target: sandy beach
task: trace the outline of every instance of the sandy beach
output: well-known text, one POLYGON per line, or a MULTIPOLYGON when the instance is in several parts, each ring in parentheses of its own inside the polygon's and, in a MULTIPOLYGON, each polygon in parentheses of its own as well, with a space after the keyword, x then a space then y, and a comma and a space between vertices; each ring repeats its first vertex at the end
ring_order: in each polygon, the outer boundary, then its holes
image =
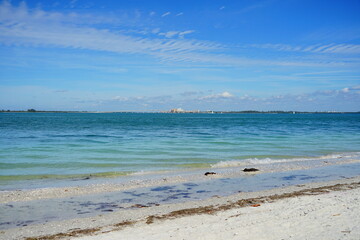
POLYGON ((162 220, 149 224, 142 222, 115 232, 103 233, 98 235, 75 238, 70 239, 85 240, 145 239, 250 239, 323 239, 360 239, 360 209, 358 205, 360 193, 359 188, 350 190, 329 192, 317 195, 307 195, 282 199, 278 201, 255 204, 241 208, 236 207, 232 209, 224 211, 220 211, 213 214, 206 214, 187 216, 169 220, 162 220))
POLYGON ((360 177, 353 178, 296 185, 256 192, 243 192, 229 196, 222 197, 216 196, 200 201, 188 201, 179 203, 149 206, 138 205, 124 210, 112 212, 91 217, 70 219, 7 229, 0 231, 0 239, 25 239, 29 240, 52 239, 75 239, 79 240, 92 239, 227 239, 359 239, 360 235, 360 209, 358 205, 360 189, 360 177))

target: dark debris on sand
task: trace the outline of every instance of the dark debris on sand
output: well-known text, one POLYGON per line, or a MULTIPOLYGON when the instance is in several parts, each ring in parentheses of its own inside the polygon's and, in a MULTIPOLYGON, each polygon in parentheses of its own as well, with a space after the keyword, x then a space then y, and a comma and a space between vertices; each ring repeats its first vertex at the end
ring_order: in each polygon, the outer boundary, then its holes
POLYGON ((246 168, 242 170, 244 171, 242 172, 255 172, 259 171, 259 169, 253 168, 246 168))

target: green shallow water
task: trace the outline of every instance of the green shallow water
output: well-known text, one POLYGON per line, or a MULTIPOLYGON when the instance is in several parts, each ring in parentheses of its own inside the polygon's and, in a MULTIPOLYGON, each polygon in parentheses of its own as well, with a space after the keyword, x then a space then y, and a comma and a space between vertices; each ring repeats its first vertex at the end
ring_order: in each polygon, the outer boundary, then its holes
POLYGON ((19 181, 30 180, 51 179, 57 179, 61 180, 68 179, 84 179, 89 177, 94 178, 106 178, 115 177, 126 176, 133 173, 134 172, 100 172, 102 173, 82 174, 73 174, 65 175, 67 174, 59 175, 54 174, 42 175, 6 175, 0 176, 0 181, 4 181, 2 182, 5 183, 8 181, 19 181))

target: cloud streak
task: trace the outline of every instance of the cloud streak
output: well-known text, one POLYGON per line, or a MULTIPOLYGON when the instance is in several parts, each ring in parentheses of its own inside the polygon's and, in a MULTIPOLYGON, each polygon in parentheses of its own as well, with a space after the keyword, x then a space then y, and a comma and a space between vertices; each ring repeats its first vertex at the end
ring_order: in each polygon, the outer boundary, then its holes
MULTIPOLYGON (((121 53, 157 55, 159 53, 175 53, 205 51, 213 50, 220 48, 219 44, 204 41, 177 39, 179 40, 158 39, 154 39, 135 37, 111 31, 107 29, 101 29, 90 26, 77 25, 68 20, 67 16, 55 13, 46 13, 40 10, 30 11, 24 3, 17 7, 13 7, 6 1, 0 5, 0 41, 5 44, 10 45, 20 45, 38 47, 56 46, 57 47, 79 49, 85 49, 121 53)), ((167 33, 168 36, 175 35, 182 36, 192 33, 192 29, 184 32, 167 33)))
POLYGON ((161 17, 165 17, 170 15, 171 13, 172 12, 167 12, 163 14, 162 13, 161 17))
POLYGON ((184 38, 185 35, 190 34, 196 32, 193 30, 187 30, 185 31, 171 31, 163 33, 159 33, 160 37, 161 35, 166 37, 168 38, 171 38, 176 36, 180 38, 184 38))
POLYGON ((349 54, 360 54, 360 44, 338 44, 332 43, 334 44, 327 44, 323 45, 319 44, 307 46, 295 46, 283 44, 256 44, 250 45, 251 47, 267 49, 271 49, 279 51, 300 52, 318 53, 349 54))

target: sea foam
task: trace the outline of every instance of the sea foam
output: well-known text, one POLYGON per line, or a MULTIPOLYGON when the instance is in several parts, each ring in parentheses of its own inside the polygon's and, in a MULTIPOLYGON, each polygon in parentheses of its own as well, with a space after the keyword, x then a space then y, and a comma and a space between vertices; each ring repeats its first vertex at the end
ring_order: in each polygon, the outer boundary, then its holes
POLYGON ((304 157, 284 158, 280 159, 266 158, 251 158, 240 160, 221 161, 211 165, 212 168, 218 168, 239 167, 251 165, 258 165, 269 164, 286 163, 297 162, 299 163, 304 162, 302 163, 308 162, 306 163, 313 161, 323 161, 346 160, 360 160, 360 152, 354 152, 350 153, 346 153, 336 154, 325 155, 317 157, 304 157))

